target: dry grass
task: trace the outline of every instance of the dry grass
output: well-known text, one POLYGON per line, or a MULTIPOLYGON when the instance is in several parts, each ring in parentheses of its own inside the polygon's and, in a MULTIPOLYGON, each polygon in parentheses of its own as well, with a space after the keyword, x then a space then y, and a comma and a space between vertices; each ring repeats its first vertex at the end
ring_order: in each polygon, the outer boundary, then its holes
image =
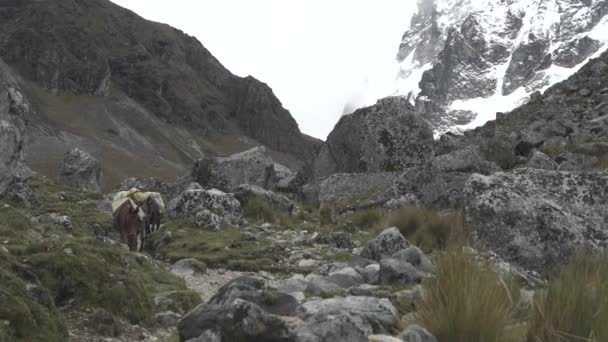
POLYGON ((446 342, 508 342, 516 340, 511 334, 512 315, 516 300, 510 287, 502 280, 494 270, 491 264, 477 260, 474 255, 468 253, 462 248, 452 248, 439 257, 437 261, 437 276, 426 284, 424 300, 418 308, 416 318, 418 322, 436 336, 439 341, 446 342))
POLYGON ((550 283, 546 291, 537 294, 533 309, 528 337, 528 342, 567 342, 586 341, 599 342, 608 341, 608 257, 588 254, 576 255, 559 277, 550 283))
POLYGON ((464 219, 461 211, 454 211, 443 213, 439 213, 432 210, 417 208, 406 208, 389 213, 386 217, 386 226, 393 226, 398 228, 402 234, 418 247, 429 250, 432 249, 446 249, 450 243, 457 245, 463 245, 466 241, 466 234, 464 226, 464 219))

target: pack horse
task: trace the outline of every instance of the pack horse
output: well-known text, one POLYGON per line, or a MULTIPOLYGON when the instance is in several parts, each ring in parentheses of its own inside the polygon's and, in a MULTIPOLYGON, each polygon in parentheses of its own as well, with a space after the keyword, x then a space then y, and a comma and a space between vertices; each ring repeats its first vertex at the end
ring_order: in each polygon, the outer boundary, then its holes
POLYGON ((160 223, 165 210, 165 206, 161 194, 154 192, 143 192, 138 189, 134 188, 127 191, 123 191, 119 192, 114 196, 112 204, 114 229, 119 232, 122 242, 127 244, 131 251, 142 250, 149 235, 154 232, 160 227, 160 223))

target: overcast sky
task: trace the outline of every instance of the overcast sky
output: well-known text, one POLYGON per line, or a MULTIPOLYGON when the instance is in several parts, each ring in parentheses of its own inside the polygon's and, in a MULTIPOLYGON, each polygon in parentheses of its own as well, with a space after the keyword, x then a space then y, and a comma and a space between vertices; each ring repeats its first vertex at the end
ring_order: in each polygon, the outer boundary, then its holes
POLYGON ((129 8, 147 19, 167 23, 197 37, 229 70, 240 76, 252 75, 270 86, 286 108, 290 110, 303 132, 324 140, 339 118, 347 102, 353 102, 358 106, 364 104, 373 104, 377 98, 389 95, 394 89, 394 80, 398 70, 395 58, 402 34, 408 28, 411 15, 415 8, 416 1, 409 0, 172 0, 111 0, 120 5, 129 8))

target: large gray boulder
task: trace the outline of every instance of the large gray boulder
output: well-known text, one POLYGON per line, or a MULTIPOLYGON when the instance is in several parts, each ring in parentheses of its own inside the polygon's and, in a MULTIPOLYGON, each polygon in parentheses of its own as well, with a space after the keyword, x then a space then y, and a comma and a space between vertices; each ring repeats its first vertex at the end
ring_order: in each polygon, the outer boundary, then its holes
POLYGON ((380 100, 373 106, 357 110, 352 114, 343 116, 328 137, 326 141, 312 162, 311 179, 319 179, 337 173, 366 173, 375 172, 398 171, 426 162, 433 157, 433 131, 427 122, 418 114, 410 103, 405 98, 397 97, 391 97, 380 100))
POLYGON ((217 341, 270 341, 297 342, 295 335, 286 322, 279 317, 265 311, 257 304, 238 298, 231 302, 223 305, 204 304, 199 306, 185 316, 180 322, 178 326, 180 341, 186 341, 197 338, 202 341, 209 341, 205 338, 213 337, 217 341))
POLYGON ((375 238, 369 241, 367 245, 360 254, 362 257, 373 260, 380 261, 381 259, 389 257, 401 250, 408 248, 410 245, 409 241, 404 237, 396 227, 392 227, 385 230, 375 238))
POLYGON ((251 201, 256 199, 266 203, 273 208, 283 212, 291 213, 294 207, 294 203, 289 199, 282 195, 265 189, 255 185, 241 184, 233 191, 235 196, 239 200, 243 207, 245 206, 251 201))
POLYGON ((385 333, 392 330, 398 322, 398 311, 388 299, 371 297, 357 296, 350 296, 346 297, 339 297, 327 299, 312 300, 305 303, 302 306, 307 315, 329 315, 341 313, 347 313, 361 317, 371 324, 375 333, 385 333))
POLYGON ((24 160, 24 151, 23 151, 25 127, 26 122, 32 114, 31 106, 25 97, 16 80, 9 69, 0 58, 0 196, 2 196, 9 187, 15 183, 27 178, 31 172, 25 165, 24 160))
POLYGON ((409 201, 424 207, 440 209, 461 208, 463 204, 465 183, 472 173, 489 174, 501 170, 496 164, 487 160, 477 145, 471 145, 437 157, 424 165, 413 167, 406 170, 394 181, 392 197, 397 198, 407 196, 414 199, 409 201))
POLYGON ((198 226, 203 227, 211 227, 218 229, 225 225, 236 225, 240 223, 242 219, 242 209, 240 203, 233 194, 228 194, 216 189, 206 190, 192 186, 191 188, 183 192, 178 196, 170 201, 167 210, 169 217, 174 218, 185 218, 189 219, 198 226))
POLYGON ((331 320, 326 314, 318 314, 312 315, 305 320, 303 326, 299 327, 297 331, 298 342, 337 342, 341 341, 358 342, 368 342, 368 336, 373 334, 374 328, 370 321, 361 316, 354 315, 346 311, 341 312, 336 312, 331 315, 331 320))
POLYGON ((465 219, 467 226, 473 230, 475 238, 484 249, 493 251, 507 261, 531 270, 544 272, 555 266, 565 262, 574 249, 583 247, 601 249, 608 244, 608 190, 608 171, 598 172, 578 173, 551 171, 536 169, 518 169, 508 173, 496 173, 490 176, 475 174, 467 181, 466 188, 465 219))
POLYGON ((96 192, 101 192, 101 184, 102 172, 101 163, 88 153, 82 150, 75 148, 65 154, 60 173, 61 180, 67 185, 78 188, 96 192))
POLYGON ((318 185, 318 203, 320 207, 330 207, 339 211, 349 210, 376 205, 386 202, 390 197, 394 180, 399 176, 399 173, 393 172, 379 172, 377 173, 344 173, 334 174, 322 180, 318 185))
POLYGON ((249 150, 231 155, 226 157, 205 157, 197 161, 192 171, 191 177, 205 188, 215 188, 228 192, 232 191, 241 184, 246 184, 255 185, 267 189, 273 189, 276 184, 281 182, 285 178, 293 177, 293 172, 286 167, 275 163, 269 155, 269 150, 265 147, 256 147, 249 150))

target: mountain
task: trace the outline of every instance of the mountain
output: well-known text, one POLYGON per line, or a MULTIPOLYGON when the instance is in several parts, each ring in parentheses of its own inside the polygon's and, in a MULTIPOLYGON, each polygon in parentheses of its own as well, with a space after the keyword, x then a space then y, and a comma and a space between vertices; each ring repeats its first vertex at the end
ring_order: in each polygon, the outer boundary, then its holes
POLYGON ((608 2, 604 0, 507 0, 494 1, 474 0, 418 0, 418 13, 412 17, 410 29, 404 34, 397 57, 401 64, 398 79, 398 93, 409 98, 431 123, 436 133, 477 127, 494 118, 497 112, 507 112, 524 103, 534 91, 542 91, 572 75, 592 58, 600 55, 608 46, 608 2))
POLYGON ((270 87, 252 77, 238 77, 229 72, 199 41, 170 26, 145 20, 134 13, 105 0, 13 0, 0 2, 0 57, 19 78, 24 94, 33 105, 36 115, 30 118, 26 148, 29 163, 36 172, 56 177, 63 154, 72 147, 79 146, 101 159, 108 184, 115 184, 129 175, 173 177, 180 174, 202 155, 222 155, 240 151, 255 145, 267 145, 281 162, 296 167, 311 154, 319 142, 301 133, 296 122, 275 96, 270 87))

